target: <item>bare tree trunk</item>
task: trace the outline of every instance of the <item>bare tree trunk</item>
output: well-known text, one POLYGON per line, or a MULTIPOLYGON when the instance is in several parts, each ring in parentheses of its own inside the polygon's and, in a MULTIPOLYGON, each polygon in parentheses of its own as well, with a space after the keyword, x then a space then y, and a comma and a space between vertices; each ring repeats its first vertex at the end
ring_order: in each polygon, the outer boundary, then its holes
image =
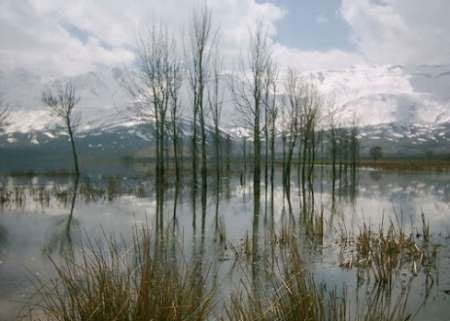
POLYGON ((181 79, 179 73, 180 68, 177 61, 174 61, 172 68, 171 82, 169 83, 169 87, 171 102, 170 114, 171 118, 171 130, 172 142, 173 154, 175 166, 175 171, 176 181, 178 184, 181 180, 181 168, 182 164, 180 158, 180 147, 179 122, 180 114, 178 97, 178 93, 181 86, 181 79))
POLYGON ((220 68, 218 54, 216 50, 216 54, 214 60, 214 68, 212 85, 208 93, 208 99, 211 116, 213 122, 214 128, 214 150, 216 181, 217 186, 221 185, 220 184, 221 168, 220 153, 221 141, 220 128, 220 124, 222 108, 222 98, 220 94, 220 68))
POLYGON ((75 173, 78 177, 80 173, 79 166, 77 151, 75 142, 73 134, 72 127, 70 120, 70 118, 67 118, 66 123, 67 121, 67 129, 69 134, 71 145, 74 163, 74 167, 75 173))
MULTIPOLYGON (((260 106, 259 101, 255 106, 255 120, 253 140, 254 140, 253 144, 254 148, 253 147, 254 159, 254 189, 255 189, 254 193, 259 195, 260 193, 261 160, 261 151, 260 128, 260 106)), ((257 101, 257 99, 254 100, 257 101)))
MULTIPOLYGON (((147 120, 154 119, 154 125, 156 169, 156 215, 158 222, 157 226, 160 230, 162 238, 162 233, 164 226, 163 216, 164 202, 164 193, 166 172, 165 165, 168 158, 169 146, 167 139, 167 132, 172 132, 167 121, 167 112, 172 105, 172 121, 176 124, 176 115, 173 110, 176 106, 176 92, 179 86, 177 78, 178 67, 176 55, 176 45, 173 39, 170 38, 165 28, 161 26, 154 26, 145 37, 139 39, 136 64, 137 66, 137 74, 135 88, 130 88, 131 93, 137 100, 136 106, 138 114, 147 120)), ((174 136, 177 137, 176 131, 174 136)))
POLYGON ((271 202, 273 202, 274 185, 275 165, 275 152, 276 154, 275 147, 276 132, 275 127, 276 116, 276 112, 275 109, 272 113, 272 117, 271 122, 272 120, 271 133, 271 161, 270 175, 271 187, 271 202))
POLYGON ((197 152, 198 154, 197 147, 197 113, 198 113, 197 109, 197 105, 195 101, 197 99, 194 99, 193 125, 192 123, 193 128, 192 137, 192 156, 191 154, 192 160, 192 184, 194 189, 197 188, 197 167, 198 169, 197 160, 197 152))
POLYGON ((207 188, 207 157, 206 142, 206 138, 205 119, 203 108, 203 102, 201 102, 200 122, 201 130, 201 170, 202 184, 202 188, 206 190, 207 188))
POLYGON ((269 94, 269 90, 266 90, 266 102, 264 110, 264 134, 265 148, 264 159, 265 157, 264 164, 264 180, 266 199, 267 197, 268 186, 269 158, 269 114, 268 105, 269 97, 268 99, 269 94))
POLYGON ((290 187, 291 170, 292 164, 293 154, 297 139, 297 136, 294 132, 294 137, 290 137, 290 140, 288 144, 288 150, 287 152, 285 170, 286 174, 286 183, 285 181, 286 186, 285 186, 288 190, 290 187))
POLYGON ((337 153, 336 130, 335 125, 332 121, 330 132, 330 136, 331 152, 331 156, 332 176, 332 203, 334 204, 335 197, 336 183, 336 174, 337 176, 336 166, 337 160, 336 162, 337 154, 337 153))
POLYGON ((246 141, 246 137, 243 137, 242 149, 243 153, 243 169, 241 172, 241 183, 242 185, 245 184, 246 180, 247 168, 247 152, 246 141))
POLYGON ((254 221, 258 223, 258 218, 260 211, 260 195, 261 173, 261 121, 262 109, 264 102, 264 93, 268 70, 271 70, 272 64, 272 53, 268 34, 260 24, 255 33, 251 34, 251 43, 248 54, 248 60, 244 61, 242 65, 241 74, 243 77, 238 86, 234 85, 232 88, 237 108, 241 111, 242 116, 246 119, 248 125, 250 125, 253 131, 253 189, 254 211, 254 221))
POLYGON ((230 135, 227 135, 226 142, 226 148, 227 152, 226 153, 226 166, 227 176, 230 176, 231 172, 231 150, 232 144, 230 135))
POLYGON ((176 128, 176 122, 173 122, 173 129, 174 135, 172 140, 173 144, 174 161, 175 165, 175 169, 176 181, 179 182, 180 182, 181 178, 181 171, 180 166, 181 166, 180 162, 179 149, 178 136, 178 132, 176 128))
POLYGON ((201 162, 200 169, 202 180, 202 188, 207 189, 207 169, 206 128, 205 120, 204 95, 206 86, 209 58, 209 43, 211 39, 211 11, 205 6, 198 12, 194 12, 192 27, 191 42, 191 57, 192 62, 191 77, 191 86, 193 91, 194 101, 194 124, 192 149, 193 157, 193 183, 195 188, 197 184, 197 165, 196 161, 197 153, 197 134, 196 130, 197 116, 200 125, 201 151, 201 162))
POLYGON ((215 128, 215 140, 214 138, 215 143, 215 147, 216 171, 216 179, 218 185, 220 182, 221 170, 220 151, 220 139, 221 139, 218 125, 216 123, 215 128))

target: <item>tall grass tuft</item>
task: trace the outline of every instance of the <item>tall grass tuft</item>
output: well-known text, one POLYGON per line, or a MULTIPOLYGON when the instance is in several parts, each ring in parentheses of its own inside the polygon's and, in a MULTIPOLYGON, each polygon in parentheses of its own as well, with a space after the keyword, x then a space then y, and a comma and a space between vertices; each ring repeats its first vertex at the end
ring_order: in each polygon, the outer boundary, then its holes
POLYGON ((39 301, 34 307, 31 319, 36 320, 40 319, 60 321, 118 321, 165 320, 178 321, 193 320, 198 321, 207 320, 212 306, 213 291, 205 286, 205 277, 199 275, 193 264, 178 260, 171 255, 167 255, 167 251, 161 251, 161 247, 153 241, 148 228, 135 229, 132 248, 127 249, 113 239, 108 239, 104 244, 88 241, 82 248, 78 259, 64 258, 61 263, 52 261, 57 276, 49 282, 37 280, 37 293, 39 301))
POLYGON ((373 231, 368 225, 364 224, 354 239, 350 239, 348 235, 341 235, 340 239, 346 241, 340 245, 347 246, 354 246, 355 254, 350 257, 342 257, 341 267, 352 268, 352 267, 365 268, 369 269, 379 285, 391 284, 394 273, 405 267, 409 267, 413 275, 417 274, 420 268, 424 268, 425 272, 429 275, 429 268, 433 266, 436 258, 437 247, 429 244, 430 236, 429 226, 425 222, 424 216, 422 216, 423 224, 423 242, 420 242, 414 238, 412 233, 405 233, 401 226, 397 226, 392 223, 385 229, 383 223, 379 227, 377 231, 373 231))
POLYGON ((338 296, 336 290, 329 291, 323 286, 316 283, 311 275, 304 270, 297 246, 293 240, 281 256, 278 265, 280 272, 273 281, 270 289, 256 289, 244 283, 244 291, 239 292, 232 295, 230 302, 226 307, 225 314, 222 318, 223 321, 301 321, 345 321, 347 316, 346 295, 338 296))
POLYGON ((317 283, 311 273, 305 270, 296 241, 291 239, 288 245, 277 258, 278 273, 270 274, 273 278, 268 288, 259 283, 254 283, 254 277, 241 283, 242 290, 233 294, 220 319, 222 321, 411 321, 413 316, 407 309, 409 291, 403 291, 397 295, 392 295, 391 289, 376 287, 375 293, 364 293, 361 300, 357 299, 352 303, 348 294, 350 289, 343 288, 341 292, 335 288, 327 288, 325 284, 317 283))

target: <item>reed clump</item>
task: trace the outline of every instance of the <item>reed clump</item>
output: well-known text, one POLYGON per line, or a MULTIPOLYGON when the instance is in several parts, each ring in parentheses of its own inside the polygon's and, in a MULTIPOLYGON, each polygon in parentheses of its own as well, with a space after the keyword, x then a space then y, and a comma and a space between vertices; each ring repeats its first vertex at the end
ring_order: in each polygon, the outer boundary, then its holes
POLYGON ((278 246, 281 247, 288 246, 292 240, 293 241, 297 239, 296 231, 297 225, 293 222, 289 223, 282 219, 279 229, 277 230, 274 228, 269 230, 267 237, 268 237, 269 243, 274 249, 278 246))
POLYGON ((346 296, 344 291, 342 296, 337 295, 337 290, 327 291, 325 286, 317 284, 311 274, 306 272, 295 241, 290 241, 288 246, 279 257, 277 265, 280 271, 274 277, 269 290, 256 288, 243 284, 244 290, 234 294, 225 309, 225 314, 220 320, 227 321, 253 321, 257 320, 266 321, 341 321, 346 320, 347 315, 346 296))
POLYGON ((422 241, 414 238, 413 233, 407 233, 400 227, 391 222, 386 230, 383 223, 379 226, 378 230, 374 231, 366 224, 363 225, 356 237, 350 237, 347 235, 340 235, 341 245, 345 247, 351 246, 353 250, 350 255, 341 257, 340 267, 350 268, 354 267, 370 269, 375 279, 378 284, 391 284, 394 273, 405 267, 409 267, 414 276, 423 268, 429 272, 429 267, 433 266, 437 256, 437 246, 429 244, 430 236, 429 226, 425 224, 424 216, 422 219, 424 223, 422 241))
POLYGON ((234 293, 225 307, 224 315, 220 317, 220 321, 363 321, 410 321, 413 317, 407 308, 409 293, 403 291, 394 297, 386 288, 376 287, 375 293, 364 293, 362 298, 352 303, 348 294, 350 290, 343 287, 340 291, 336 288, 328 288, 325 283, 318 283, 312 274, 306 270, 304 262, 300 256, 298 244, 294 239, 290 239, 287 246, 281 250, 276 258, 276 273, 271 273, 268 287, 260 283, 254 284, 254 278, 249 278, 241 282, 242 290, 234 293), (360 301, 365 303, 360 305, 360 301))
POLYGON ((101 321, 115 321, 167 320, 176 321, 193 320, 198 321, 207 320, 212 306, 213 291, 205 286, 205 279, 192 264, 172 258, 152 246, 156 241, 152 240, 148 228, 136 230, 131 249, 127 250, 116 241, 108 240, 106 246, 95 241, 83 246, 78 259, 67 257, 60 263, 52 261, 57 276, 49 282, 38 280, 36 286, 39 302, 33 307, 32 320, 80 321, 92 320, 101 321))
POLYGON ((248 232, 247 232, 245 236, 238 241, 240 242, 236 245, 232 245, 234 244, 230 243, 230 247, 234 254, 234 257, 236 261, 240 261, 241 260, 246 261, 250 261, 254 258, 255 252, 254 245, 251 238, 249 237, 248 232))

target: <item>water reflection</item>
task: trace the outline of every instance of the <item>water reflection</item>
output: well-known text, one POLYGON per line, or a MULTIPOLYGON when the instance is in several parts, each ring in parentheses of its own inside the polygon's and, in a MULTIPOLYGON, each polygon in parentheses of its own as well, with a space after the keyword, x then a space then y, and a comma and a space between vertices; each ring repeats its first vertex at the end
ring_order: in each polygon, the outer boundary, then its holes
POLYGON ((3 254, 4 256, 4 252, 6 249, 7 244, 8 240, 8 232, 5 226, 4 226, 0 224, 0 262, 2 259, 3 254))
POLYGON ((47 254, 51 254, 57 250, 61 255, 68 255, 73 256, 73 229, 77 229, 79 233, 79 221, 74 218, 74 213, 77 197, 80 177, 76 176, 74 180, 73 186, 72 195, 70 206, 70 210, 67 216, 60 219, 51 227, 52 233, 51 237, 48 241, 44 246, 43 251, 47 254))
MULTIPOLYGON (((269 173, 269 179, 263 188, 254 188, 245 174, 212 180, 207 189, 190 187, 189 182, 178 184, 167 183, 163 188, 156 187, 152 178, 115 177, 90 176, 79 179, 59 177, 53 178, 22 178, 0 177, 0 256, 1 266, 0 288, 7 289, 0 297, 0 307, 6 306, 26 286, 24 266, 45 275, 48 271, 46 254, 73 253, 79 246, 78 240, 84 233, 93 236, 112 232, 126 239, 135 224, 150 222, 158 239, 154 249, 167 259, 177 260, 177 247, 186 255, 195 259, 199 277, 213 265, 220 273, 215 277, 223 283, 224 292, 238 282, 236 260, 247 258, 251 262, 249 274, 255 288, 263 287, 266 265, 274 264, 273 244, 285 243, 288 235, 294 235, 301 245, 305 263, 322 280, 333 286, 348 286, 364 293, 375 293, 366 278, 358 277, 358 271, 347 271, 339 267, 339 249, 335 243, 341 228, 356 233, 364 222, 376 226, 384 220, 398 220, 400 225, 417 232, 422 223, 421 214, 425 213, 435 237, 444 242, 448 234, 450 190, 449 175, 382 173, 375 171, 362 171, 354 175, 343 167, 340 174, 337 168, 335 180, 327 167, 313 169, 312 175, 305 169, 305 180, 302 179, 302 170, 296 172, 288 185, 283 183, 281 172, 269 173), (236 259, 240 251, 247 253, 236 259), (169 254, 162 250, 171 247, 169 254)), ((436 289, 437 277, 430 279, 427 273, 417 276, 409 287, 413 289, 410 301, 417 305, 426 298, 432 298, 417 313, 419 319, 430 311, 449 312, 442 289, 450 289, 450 282, 445 271, 440 274, 440 289, 436 289)), ((395 302, 402 292, 397 288, 393 299, 376 293, 366 298, 374 309, 386 310, 402 303, 395 302)), ((444 251, 437 264, 445 269, 450 269, 450 260, 444 251)), ((416 314, 408 305, 408 313, 416 314)), ((7 317, 0 312, 0 319, 7 317)))

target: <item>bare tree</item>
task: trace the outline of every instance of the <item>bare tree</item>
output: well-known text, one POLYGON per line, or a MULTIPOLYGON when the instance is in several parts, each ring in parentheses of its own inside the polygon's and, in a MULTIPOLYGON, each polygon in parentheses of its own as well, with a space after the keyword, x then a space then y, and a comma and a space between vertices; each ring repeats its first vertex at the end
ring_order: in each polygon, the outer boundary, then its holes
MULTIPOLYGON (((272 62, 266 72, 264 94, 263 105, 264 103, 264 129, 265 151, 264 180, 265 178, 265 191, 267 194, 269 178, 269 158, 271 164, 270 173, 272 178, 275 153, 274 147, 275 139, 275 132, 276 130, 275 125, 277 114, 277 87, 278 73, 277 66, 272 62)), ((272 184, 273 180, 271 180, 272 184)))
POLYGON ((331 161, 332 185, 332 198, 334 204, 335 191, 337 168, 336 170, 337 158, 338 149, 337 134, 337 128, 336 111, 334 107, 335 106, 331 106, 328 115, 328 126, 329 128, 328 133, 329 149, 331 161))
POLYGON ((219 61, 218 54, 216 53, 214 61, 213 76, 211 87, 208 93, 208 97, 209 107, 214 128, 214 143, 216 175, 217 186, 219 186, 221 169, 220 148, 221 137, 220 132, 220 125, 223 103, 223 96, 220 90, 220 74, 221 64, 219 61))
POLYGON ((208 80, 208 75, 210 59, 210 47, 212 40, 212 31, 211 12, 205 4, 200 10, 194 11, 191 28, 189 53, 190 67, 189 69, 191 89, 193 94, 193 123, 192 148, 193 186, 197 185, 197 132, 197 122, 200 126, 201 146, 201 166, 202 186, 206 191, 207 183, 207 162, 206 139, 206 128, 205 101, 204 103, 206 85, 208 80))
POLYGON ((136 113, 141 117, 148 121, 153 121, 154 125, 156 172, 157 188, 162 187, 165 182, 165 152, 167 139, 168 119, 169 105, 172 119, 178 115, 178 108, 179 70, 176 55, 176 49, 175 42, 163 26, 153 26, 148 32, 140 36, 138 42, 136 66, 137 66, 134 82, 129 88, 131 93, 135 100, 134 108, 136 113))
POLYGON ((230 176, 231 172, 231 162, 232 144, 232 140, 230 134, 227 134, 226 137, 225 147, 226 151, 226 172, 227 176, 230 176))
POLYGON ((289 189, 290 184, 291 168, 294 150, 298 139, 302 124, 302 87, 295 71, 291 69, 288 70, 287 79, 285 86, 286 98, 285 109, 287 109, 288 116, 285 120, 283 133, 285 144, 287 149, 283 166, 283 181, 285 188, 289 189))
POLYGON ((135 69, 130 83, 127 87, 134 99, 133 108, 135 113, 150 124, 154 124, 153 136, 155 141, 156 175, 156 209, 157 227, 161 232, 165 226, 163 220, 164 202, 164 190, 166 183, 166 166, 169 155, 169 139, 172 135, 172 142, 178 151, 178 136, 177 120, 179 116, 179 106, 178 95, 181 79, 176 43, 165 27, 161 25, 154 25, 147 31, 139 36, 137 43, 135 69))
POLYGON ((322 103, 321 98, 317 90, 313 85, 310 84, 305 86, 304 85, 302 97, 302 130, 303 144, 302 142, 303 151, 302 172, 303 180, 308 179, 311 183, 316 156, 316 151, 317 147, 316 140, 316 127, 319 117, 320 110, 322 103))
POLYGON ((171 100, 170 105, 170 121, 169 130, 172 140, 173 152, 175 165, 175 169, 176 181, 180 182, 181 178, 182 158, 182 138, 180 134, 181 130, 179 127, 182 112, 181 110, 181 106, 179 102, 179 92, 182 85, 182 78, 181 69, 179 64, 174 58, 172 65, 170 75, 170 81, 168 85, 171 100))
POLYGON ((357 168, 357 163, 359 159, 360 141, 359 143, 358 135, 359 131, 356 117, 354 114, 352 121, 352 123, 350 133, 350 159, 352 175, 352 179, 355 180, 356 176, 357 168))
POLYGON ((50 109, 52 114, 60 120, 64 124, 70 139, 74 164, 75 173, 77 176, 80 174, 78 156, 74 137, 74 133, 79 125, 80 117, 75 111, 76 106, 80 100, 80 98, 77 94, 75 86, 70 81, 62 84, 57 85, 52 89, 45 90, 42 94, 42 100, 50 109))
POLYGON ((273 215, 273 200, 275 173, 275 141, 277 132, 276 125, 278 114, 277 88, 276 77, 271 81, 272 93, 272 98, 268 104, 268 113, 269 119, 268 123, 270 130, 270 187, 271 191, 270 193, 272 201, 271 200, 272 212, 273 215))
POLYGON ((239 76, 239 80, 232 82, 232 91, 236 106, 246 123, 252 128, 254 161, 253 164, 253 173, 254 193, 257 198, 255 201, 255 206, 259 202, 261 167, 261 123, 263 115, 263 109, 264 91, 267 74, 267 70, 270 69, 273 62, 269 36, 264 26, 259 24, 255 32, 251 34, 251 42, 247 59, 241 62, 241 66, 239 76))
POLYGON ((247 143, 248 137, 245 135, 243 135, 242 138, 242 152, 243 166, 241 171, 240 178, 241 185, 243 185, 246 183, 247 167, 247 153, 248 155, 247 148, 247 143))

